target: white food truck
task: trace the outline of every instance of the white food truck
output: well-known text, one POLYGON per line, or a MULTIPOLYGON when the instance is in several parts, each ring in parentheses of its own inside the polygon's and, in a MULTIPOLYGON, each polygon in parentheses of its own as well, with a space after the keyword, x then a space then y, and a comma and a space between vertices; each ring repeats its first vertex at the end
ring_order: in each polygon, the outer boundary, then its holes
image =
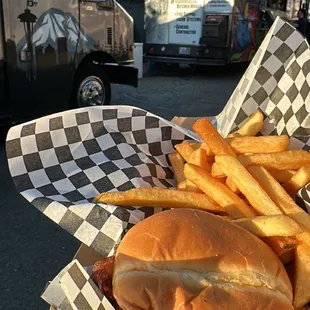
POLYGON ((144 53, 145 59, 156 62, 179 63, 206 65, 218 65, 233 62, 246 62, 252 59, 257 49, 273 21, 272 15, 264 11, 265 3, 261 0, 147 0, 145 4, 145 28, 146 36, 144 53))

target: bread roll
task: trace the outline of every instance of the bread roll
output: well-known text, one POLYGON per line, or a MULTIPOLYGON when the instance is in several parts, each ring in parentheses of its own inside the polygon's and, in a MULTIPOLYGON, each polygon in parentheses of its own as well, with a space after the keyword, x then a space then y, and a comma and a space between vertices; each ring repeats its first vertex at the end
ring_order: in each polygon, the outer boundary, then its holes
POLYGON ((135 225, 126 235, 117 249, 113 278, 113 294, 121 308, 125 310, 177 310, 186 309, 190 310, 207 309, 218 310, 222 309, 237 310, 251 309, 260 310, 293 310, 292 301, 292 287, 285 270, 279 259, 265 243, 247 231, 232 223, 203 211, 184 209, 176 209, 156 214, 135 225))

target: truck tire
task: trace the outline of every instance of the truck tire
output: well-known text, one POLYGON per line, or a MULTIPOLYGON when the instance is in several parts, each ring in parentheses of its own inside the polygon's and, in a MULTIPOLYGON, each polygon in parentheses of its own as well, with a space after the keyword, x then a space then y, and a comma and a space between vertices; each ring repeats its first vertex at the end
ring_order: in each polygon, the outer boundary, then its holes
POLYGON ((98 65, 92 64, 88 64, 80 69, 77 73, 74 82, 72 90, 71 100, 70 107, 77 108, 83 107, 105 105, 109 105, 111 101, 111 85, 109 80, 102 67, 98 65))

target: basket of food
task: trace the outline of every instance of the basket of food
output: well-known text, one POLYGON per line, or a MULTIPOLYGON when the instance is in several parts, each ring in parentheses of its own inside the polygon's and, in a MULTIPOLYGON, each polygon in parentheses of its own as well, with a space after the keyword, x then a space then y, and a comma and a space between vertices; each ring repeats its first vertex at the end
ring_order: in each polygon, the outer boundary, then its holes
POLYGON ((10 171, 18 191, 35 207, 79 240, 103 257, 92 266, 82 266, 77 259, 66 266, 44 290, 42 297, 57 309, 300 309, 310 301, 310 218, 308 213, 310 172, 309 133, 310 124, 308 115, 310 59, 310 53, 306 40, 290 25, 277 18, 226 106, 214 123, 204 117, 196 121, 190 131, 139 108, 123 106, 95 107, 66 111, 13 127, 8 134, 6 147, 10 171))

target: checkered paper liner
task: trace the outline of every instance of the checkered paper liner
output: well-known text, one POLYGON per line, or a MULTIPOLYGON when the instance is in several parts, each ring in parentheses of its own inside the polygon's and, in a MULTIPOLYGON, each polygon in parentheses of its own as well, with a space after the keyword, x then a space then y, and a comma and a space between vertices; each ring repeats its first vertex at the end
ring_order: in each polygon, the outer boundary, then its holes
MULTIPOLYGON (((310 101, 310 53, 309 46, 305 38, 291 25, 278 17, 273 24, 248 68, 238 84, 222 112, 216 118, 218 131, 224 136, 240 128, 250 115, 258 109, 262 112, 265 118, 264 127, 260 135, 288 135, 290 139, 290 148, 310 150, 310 101)), ((310 212, 310 184, 300 190, 296 199, 299 205, 310 212)))
POLYGON ((18 191, 31 203, 47 216, 79 240, 104 256, 111 254, 115 246, 131 226, 162 209, 138 208, 126 208, 109 205, 92 203, 92 199, 99 193, 109 191, 120 191, 140 187, 152 187, 169 188, 175 185, 173 173, 170 168, 167 155, 174 150, 174 145, 186 140, 198 139, 196 135, 148 112, 137 108, 126 106, 111 106, 107 107, 93 107, 68 111, 46 117, 12 128, 8 134, 6 146, 9 169, 18 191))
POLYGON ((105 296, 101 292, 92 280, 90 276, 77 260, 74 260, 67 266, 55 277, 53 281, 48 284, 41 296, 42 298, 56 309, 65 310, 86 310, 90 309, 103 310, 113 310, 113 307, 105 296))
MULTIPOLYGON (((200 140, 196 135, 157 116, 137 108, 121 106, 87 108, 64 112, 46 117, 12 128, 7 137, 7 153, 10 172, 18 190, 24 197, 46 215, 82 242, 91 247, 104 256, 110 255, 113 251, 114 246, 133 225, 160 210, 147 208, 120 208, 116 206, 90 203, 91 199, 100 192, 125 190, 136 187, 159 187, 168 188, 176 186, 167 156, 174 149, 174 145, 185 140, 200 140)), ((291 147, 309 150, 308 113, 309 92, 310 52, 306 40, 289 24, 277 18, 221 114, 217 116, 217 128, 223 136, 240 127, 243 123, 256 109, 260 109, 265 116, 265 125, 261 135, 276 134, 288 134, 291 138, 291 147)), ((310 188, 306 187, 299 192, 298 202, 306 208, 310 204, 310 188)), ((84 293, 85 299, 92 298, 84 293)))

